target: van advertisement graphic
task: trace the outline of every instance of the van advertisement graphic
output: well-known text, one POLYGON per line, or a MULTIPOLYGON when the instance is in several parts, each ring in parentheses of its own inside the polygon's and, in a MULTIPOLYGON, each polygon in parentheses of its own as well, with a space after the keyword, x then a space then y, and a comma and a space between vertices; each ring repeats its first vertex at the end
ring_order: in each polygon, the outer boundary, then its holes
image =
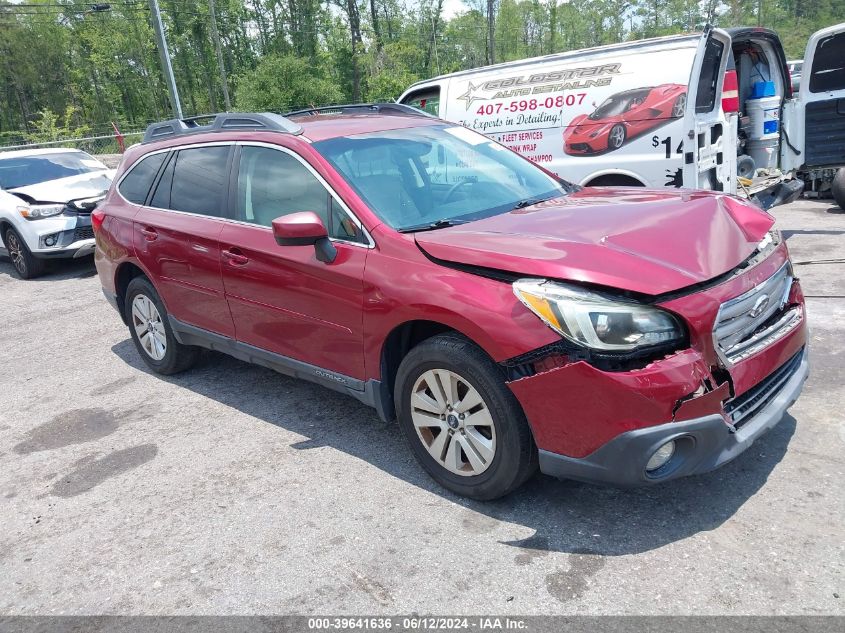
POLYGON ((682 141, 681 123, 687 104, 687 89, 695 49, 690 47, 673 50, 652 51, 645 54, 604 55, 594 61, 588 57, 569 61, 542 61, 522 66, 485 69, 452 82, 440 116, 491 137, 513 150, 575 182, 601 172, 602 157, 612 154, 615 168, 630 162, 630 173, 642 173, 645 161, 655 163, 648 171, 649 184, 661 186, 668 183, 680 164, 681 155, 674 150, 682 141))
POLYGON ((669 120, 683 118, 687 99, 687 87, 679 84, 666 84, 653 87, 642 87, 617 93, 609 97, 589 115, 581 114, 572 119, 563 131, 564 151, 570 155, 596 154, 620 149, 625 143, 664 124, 669 120))

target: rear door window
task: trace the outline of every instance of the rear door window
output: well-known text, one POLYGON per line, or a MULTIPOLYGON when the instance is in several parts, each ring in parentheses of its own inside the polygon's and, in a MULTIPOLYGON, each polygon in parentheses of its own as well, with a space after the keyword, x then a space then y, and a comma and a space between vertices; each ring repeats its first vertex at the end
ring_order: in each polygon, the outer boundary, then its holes
POLYGON ((845 32, 834 34, 819 41, 815 51, 809 87, 810 92, 817 93, 845 89, 845 32))
POLYGON ((156 153, 143 158, 134 165, 120 183, 118 190, 125 199, 135 204, 141 205, 145 203, 148 194, 158 172, 168 152, 156 153))
POLYGON ((717 91, 722 57, 725 46, 722 42, 711 37, 706 44, 700 77, 699 77, 695 108, 696 113, 707 113, 712 111, 717 101, 717 91))
POLYGON ((224 214, 224 202, 228 181, 228 163, 231 146, 209 146, 181 150, 171 159, 158 184, 151 203, 154 207, 222 218, 224 214))

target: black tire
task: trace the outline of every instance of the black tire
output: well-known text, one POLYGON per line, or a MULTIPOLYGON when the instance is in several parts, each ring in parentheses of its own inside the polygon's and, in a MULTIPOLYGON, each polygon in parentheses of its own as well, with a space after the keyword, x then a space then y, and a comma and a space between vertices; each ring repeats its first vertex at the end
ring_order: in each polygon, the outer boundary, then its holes
POLYGON ((840 168, 835 176, 831 186, 833 197, 841 209, 845 210, 845 168, 840 168))
POLYGON ((43 274, 45 269, 45 262, 35 257, 28 248, 25 242, 13 227, 8 227, 3 237, 4 243, 14 268, 21 279, 33 279, 43 274))
POLYGON ((627 139, 627 132, 623 124, 616 124, 611 129, 608 135, 608 150, 612 151, 621 148, 625 143, 627 139), (613 140, 621 138, 621 140, 613 140))
POLYGON ((175 374, 186 370, 195 364, 199 354, 199 349, 193 346, 183 345, 176 340, 167 316, 167 311, 160 297, 150 281, 146 277, 140 276, 132 279, 127 288, 125 299, 124 308, 129 324, 130 334, 139 354, 150 369, 159 374, 166 375, 175 374), (162 359, 156 359, 143 347, 133 320, 133 303, 138 296, 143 296, 153 303, 160 316, 160 320, 164 330, 166 345, 162 359))
POLYGON ((428 339, 412 349, 400 364, 395 385, 395 401, 398 422, 416 458, 433 479, 446 488, 462 496, 480 500, 492 500, 508 494, 520 486, 536 472, 538 463, 537 449, 521 406, 506 385, 500 369, 480 348, 462 336, 455 334, 443 334, 428 339), (483 472, 471 476, 455 474, 435 460, 418 435, 411 416, 411 399, 415 383, 429 370, 446 370, 457 374, 480 394, 493 422, 496 440, 494 455, 483 472))

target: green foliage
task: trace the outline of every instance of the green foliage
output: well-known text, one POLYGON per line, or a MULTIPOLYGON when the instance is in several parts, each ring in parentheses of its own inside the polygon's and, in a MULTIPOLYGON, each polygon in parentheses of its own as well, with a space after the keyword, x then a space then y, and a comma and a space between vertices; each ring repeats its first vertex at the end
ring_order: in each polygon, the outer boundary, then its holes
POLYGON ((337 103, 344 99, 344 95, 333 82, 325 78, 308 60, 290 55, 273 55, 265 56, 253 71, 237 77, 235 101, 237 108, 247 111, 288 111, 301 107, 315 106, 337 103))
MULTIPOLYGON (((488 15, 488 0, 463 0, 463 10, 445 19, 441 0, 215 0, 216 14, 224 64, 237 109, 284 109, 351 100, 357 88, 363 99, 380 100, 396 97, 415 80, 487 64, 491 57, 499 62, 641 38, 699 30, 708 22, 717 26, 760 25, 778 31, 789 58, 801 58, 810 33, 845 19, 845 0, 493 0, 493 15, 488 15), (492 19, 493 42, 487 39, 492 19)), ((141 130, 148 122, 172 116, 146 3, 114 2, 106 12, 93 12, 87 0, 28 0, 22 5, 0 0, 0 143, 78 133, 84 123, 92 134, 108 134, 114 121, 123 130, 141 130)), ((211 34, 208 0, 159 0, 177 85, 185 115, 223 110, 223 87, 211 34)))
POLYGON ((32 123, 34 130, 26 135, 28 141, 34 143, 47 142, 70 138, 80 138, 90 133, 90 127, 85 124, 78 124, 78 109, 69 105, 66 109, 63 117, 47 109, 42 109, 32 123))

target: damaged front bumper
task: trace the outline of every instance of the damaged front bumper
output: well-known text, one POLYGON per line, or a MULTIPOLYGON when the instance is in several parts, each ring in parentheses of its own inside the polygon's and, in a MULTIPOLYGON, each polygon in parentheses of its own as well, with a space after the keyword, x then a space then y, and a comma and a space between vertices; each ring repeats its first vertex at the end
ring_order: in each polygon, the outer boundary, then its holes
POLYGON ((777 424, 799 395, 809 372, 808 351, 806 346, 747 395, 735 408, 754 407, 753 413, 744 417, 742 426, 737 428, 719 414, 715 414, 628 431, 619 435, 588 455, 580 458, 570 457, 540 449, 539 454, 540 470, 546 474, 561 478, 625 486, 646 485, 690 475, 708 472, 732 460, 748 448, 755 440, 777 424), (670 441, 675 441, 675 451, 668 463, 652 474, 645 469, 648 461, 661 446, 670 441))

